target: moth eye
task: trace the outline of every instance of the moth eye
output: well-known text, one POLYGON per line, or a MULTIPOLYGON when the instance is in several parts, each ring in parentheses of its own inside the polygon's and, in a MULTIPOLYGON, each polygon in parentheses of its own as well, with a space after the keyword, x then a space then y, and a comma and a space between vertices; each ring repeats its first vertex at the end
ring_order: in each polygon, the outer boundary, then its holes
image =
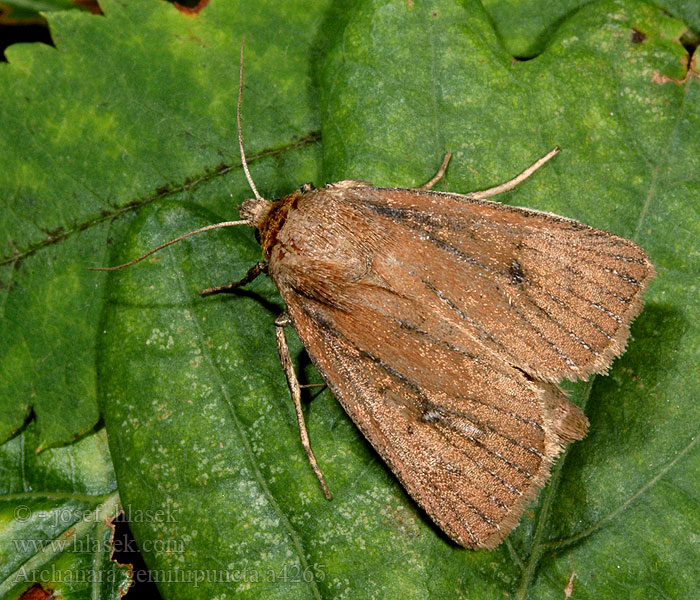
POLYGON ((299 189, 299 191, 303 194, 305 194, 315 189, 314 185, 311 183, 306 183, 302 185, 301 185, 299 189))

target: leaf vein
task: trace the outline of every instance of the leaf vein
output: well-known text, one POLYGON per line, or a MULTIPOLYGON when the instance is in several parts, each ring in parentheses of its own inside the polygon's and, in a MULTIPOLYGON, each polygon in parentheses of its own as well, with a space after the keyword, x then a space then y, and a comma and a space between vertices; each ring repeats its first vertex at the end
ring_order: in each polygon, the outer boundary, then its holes
MULTIPOLYGON (((231 398, 222 376, 205 344, 199 343, 201 354, 208 364, 212 372, 217 374, 222 395, 245 452, 248 457, 252 472, 257 483, 273 510, 279 515, 280 521, 284 526, 304 572, 308 572, 310 568, 303 549, 301 537, 275 498, 267 484, 258 464, 249 439, 234 409, 231 398)), ((187 295, 186 287, 180 269, 174 269, 182 294, 187 295)), ((311 593, 314 597, 321 600, 321 595, 314 579, 308 582, 311 593)), ((204 340, 204 334, 197 319, 193 319, 194 325, 197 331, 197 340, 204 340)))

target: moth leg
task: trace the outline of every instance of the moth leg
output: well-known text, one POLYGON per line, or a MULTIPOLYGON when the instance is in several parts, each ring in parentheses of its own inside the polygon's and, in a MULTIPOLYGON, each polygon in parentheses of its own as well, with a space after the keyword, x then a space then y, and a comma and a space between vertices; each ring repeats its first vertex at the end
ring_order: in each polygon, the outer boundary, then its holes
POLYGON ((293 367, 285 335, 284 328, 292 323, 286 311, 276 319, 275 323, 278 352, 281 364, 285 374, 290 392, 295 408, 300 434, 301 442, 310 463, 320 483, 324 493, 327 499, 331 499, 331 495, 329 491, 311 448, 302 410, 301 401, 301 389, 293 367))
POLYGON ((422 185, 417 187, 416 189, 424 189, 429 190, 443 177, 451 157, 451 153, 447 152, 444 157, 443 161, 438 171, 433 178, 426 183, 422 185))
POLYGON ((232 283, 205 289, 200 291, 200 296, 206 296, 221 293, 232 293, 237 288, 251 282, 262 273, 267 272, 268 264, 264 261, 260 261, 250 268, 246 275, 239 281, 232 283))
POLYGON ((315 388, 319 387, 326 388, 328 384, 322 383, 318 383, 314 384, 300 384, 300 388, 315 388))
POLYGON ((561 151, 560 146, 555 146, 550 152, 538 160, 514 178, 500 185, 484 190, 465 194, 465 196, 472 200, 482 200, 502 193, 513 189, 520 183, 529 177, 553 157, 561 151))

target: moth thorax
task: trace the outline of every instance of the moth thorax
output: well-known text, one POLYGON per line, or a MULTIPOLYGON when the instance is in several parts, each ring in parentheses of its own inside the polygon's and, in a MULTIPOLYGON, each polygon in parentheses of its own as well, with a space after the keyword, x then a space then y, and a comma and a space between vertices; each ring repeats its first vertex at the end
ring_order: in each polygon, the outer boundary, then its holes
POLYGON ((259 229, 264 221, 266 220, 272 207, 272 203, 262 198, 255 198, 253 199, 248 199, 243 202, 239 210, 241 218, 248 222, 252 226, 259 229))

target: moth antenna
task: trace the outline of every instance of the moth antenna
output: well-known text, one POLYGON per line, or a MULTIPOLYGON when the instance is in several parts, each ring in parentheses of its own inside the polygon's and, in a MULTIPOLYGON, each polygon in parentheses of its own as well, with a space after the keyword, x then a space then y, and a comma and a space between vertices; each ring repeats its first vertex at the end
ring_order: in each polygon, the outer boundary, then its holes
MULTIPOLYGON (((141 256, 133 260, 123 264, 111 267, 88 267, 88 270, 99 271, 114 271, 131 266, 143 260, 154 253, 166 247, 193 235, 217 228, 241 225, 251 225, 250 220, 242 220, 240 221, 228 221, 210 225, 189 232, 168 241, 160 245, 141 256)), ((243 87, 243 62, 245 39, 244 35, 241 41, 239 75, 239 85, 236 116, 237 120, 238 139, 242 165, 248 182, 254 194, 256 200, 264 201, 257 189, 250 174, 245 156, 242 139, 241 116, 242 91, 243 87)))
POLYGON ((242 165, 248 182, 257 200, 263 200, 258 191, 254 183, 250 174, 245 156, 242 139, 241 118, 242 88, 243 90, 243 58, 244 52, 245 36, 243 36, 241 42, 240 57, 239 80, 239 85, 237 107, 236 115, 237 119, 238 139, 242 165))
POLYGON ((117 266, 109 267, 88 267, 88 270, 99 271, 115 271, 135 264, 143 260, 154 253, 166 247, 193 235, 218 228, 241 225, 251 225, 248 221, 243 220, 239 221, 230 221, 222 222, 206 226, 186 233, 168 241, 160 245, 139 257, 126 263, 117 266))
POLYGON ((559 146, 555 146, 549 153, 539 159, 521 173, 511 180, 497 186, 484 190, 466 194, 470 199, 479 200, 485 199, 502 193, 510 190, 514 188, 520 183, 532 175, 536 171, 562 150, 559 146))

